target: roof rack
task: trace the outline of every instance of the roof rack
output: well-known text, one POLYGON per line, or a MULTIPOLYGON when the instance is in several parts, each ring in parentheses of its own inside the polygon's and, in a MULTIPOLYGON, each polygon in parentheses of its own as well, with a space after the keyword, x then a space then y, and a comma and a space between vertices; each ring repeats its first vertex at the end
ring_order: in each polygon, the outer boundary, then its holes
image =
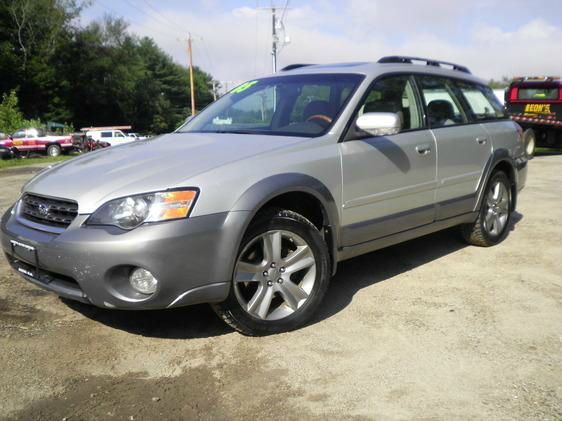
POLYGON ((281 71, 287 71, 299 68, 315 65, 313 64, 290 64, 292 65, 288 65, 281 69, 281 71))
POLYGON ((426 58, 406 56, 385 56, 378 60, 378 63, 394 63, 415 64, 412 62, 422 62, 429 66, 441 67, 442 65, 449 66, 454 70, 466 73, 471 74, 470 70, 464 66, 448 62, 426 58))

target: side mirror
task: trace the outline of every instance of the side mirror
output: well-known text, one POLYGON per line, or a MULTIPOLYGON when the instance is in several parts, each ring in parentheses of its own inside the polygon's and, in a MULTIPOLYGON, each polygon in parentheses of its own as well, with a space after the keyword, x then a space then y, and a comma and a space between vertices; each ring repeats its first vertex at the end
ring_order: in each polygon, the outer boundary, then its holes
POLYGON ((393 135, 399 133, 401 129, 401 120, 399 115, 395 113, 379 112, 375 112, 371 113, 366 113, 357 118, 356 123, 357 127, 373 136, 378 136, 393 135))

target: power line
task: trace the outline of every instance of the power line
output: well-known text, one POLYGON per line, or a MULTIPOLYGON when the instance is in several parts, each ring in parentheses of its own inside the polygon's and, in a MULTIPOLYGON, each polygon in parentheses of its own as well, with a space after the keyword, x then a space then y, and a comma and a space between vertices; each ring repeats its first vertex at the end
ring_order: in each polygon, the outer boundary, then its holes
POLYGON ((290 2, 290 0, 286 0, 285 6, 284 6, 282 14, 280 20, 280 22, 283 22, 286 12, 290 2))
MULTIPOLYGON (((185 23, 180 23, 176 21, 173 21, 169 18, 160 13, 148 0, 143 0, 143 1, 156 15, 160 17, 161 21, 166 23, 177 27, 183 27, 185 23)), ((190 33, 198 37, 202 36, 196 33, 192 32, 190 33)))
MULTIPOLYGON (((98 3, 102 5, 103 8, 110 12, 110 14, 114 16, 123 18, 127 21, 135 24, 139 26, 143 26, 138 22, 130 18, 131 17, 124 18, 121 13, 116 12, 114 9, 102 0, 98 0, 98 3)), ((167 33, 163 32, 161 27, 154 27, 153 29, 160 34, 170 39, 173 37, 175 39, 177 38, 177 34, 172 35, 171 30, 170 32, 167 25, 166 27, 167 33)), ((132 3, 128 2, 132 7, 138 10, 144 14, 147 14, 132 3)))

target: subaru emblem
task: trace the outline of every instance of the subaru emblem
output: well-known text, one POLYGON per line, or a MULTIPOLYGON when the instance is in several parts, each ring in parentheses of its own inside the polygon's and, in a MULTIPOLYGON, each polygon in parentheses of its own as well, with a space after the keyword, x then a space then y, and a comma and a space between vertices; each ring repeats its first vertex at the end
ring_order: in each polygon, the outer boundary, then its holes
POLYGON ((43 216, 47 216, 49 212, 50 208, 48 205, 42 203, 38 205, 38 209, 39 213, 43 216))

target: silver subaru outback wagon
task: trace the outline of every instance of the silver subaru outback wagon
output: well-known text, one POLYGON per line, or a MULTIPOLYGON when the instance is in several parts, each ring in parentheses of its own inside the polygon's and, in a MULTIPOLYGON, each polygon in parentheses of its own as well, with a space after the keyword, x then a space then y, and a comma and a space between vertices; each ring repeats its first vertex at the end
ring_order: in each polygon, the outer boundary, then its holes
POLYGON ((496 245, 506 236, 518 194, 525 184, 528 158, 519 126, 507 118, 491 90, 463 66, 426 59, 392 56, 373 63, 322 65, 294 65, 273 76, 246 82, 230 92, 173 133, 153 139, 97 151, 59 164, 37 175, 25 185, 20 198, 1 219, 1 245, 12 267, 30 282, 66 298, 110 309, 161 309, 209 302, 224 321, 245 335, 263 335, 295 329, 310 321, 321 303, 339 261, 456 225, 468 243, 480 246, 496 245))

